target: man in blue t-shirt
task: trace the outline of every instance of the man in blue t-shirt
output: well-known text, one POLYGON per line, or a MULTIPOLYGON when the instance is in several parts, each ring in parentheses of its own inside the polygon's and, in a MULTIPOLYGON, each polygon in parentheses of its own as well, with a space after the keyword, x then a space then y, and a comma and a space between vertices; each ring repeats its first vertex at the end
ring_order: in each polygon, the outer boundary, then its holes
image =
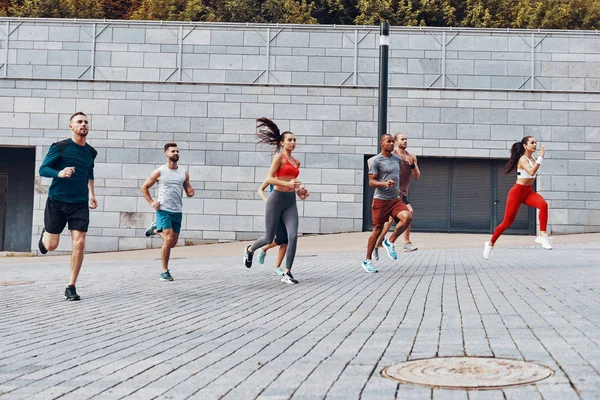
POLYGON ((97 152, 93 147, 85 142, 89 131, 89 124, 87 116, 81 111, 71 115, 69 127, 72 132, 72 137, 52 144, 39 170, 39 176, 53 178, 48 194, 44 216, 44 224, 38 245, 40 252, 44 254, 57 248, 59 244, 60 235, 67 224, 72 236, 72 248, 69 283, 65 291, 65 300, 81 300, 76 291, 75 284, 83 262, 86 235, 89 223, 89 209, 98 208, 94 190, 94 162, 97 152))

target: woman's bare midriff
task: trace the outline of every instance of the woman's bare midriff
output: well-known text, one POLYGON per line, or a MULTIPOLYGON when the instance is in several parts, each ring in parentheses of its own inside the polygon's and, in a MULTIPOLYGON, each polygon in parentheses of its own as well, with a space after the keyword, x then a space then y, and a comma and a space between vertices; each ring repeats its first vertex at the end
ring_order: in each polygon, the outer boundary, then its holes
MULTIPOLYGON (((294 188, 290 188, 290 187, 278 185, 274 185, 274 190, 276 190, 280 192, 294 192, 295 190, 294 188)), ((288 182, 289 182, 296 178, 294 178, 289 176, 277 176, 277 179, 282 180, 288 182)))
POLYGON ((528 178, 518 178, 516 182, 517 184, 525 186, 531 186, 535 180, 536 179, 528 178))

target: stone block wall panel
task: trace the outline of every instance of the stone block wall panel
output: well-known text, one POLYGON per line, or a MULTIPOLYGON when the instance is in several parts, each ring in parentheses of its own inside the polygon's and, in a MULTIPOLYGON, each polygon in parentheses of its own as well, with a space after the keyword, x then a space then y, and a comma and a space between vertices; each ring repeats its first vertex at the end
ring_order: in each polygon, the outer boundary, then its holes
MULTIPOLYGON (((264 221, 264 205, 256 192, 271 162, 271 149, 255 143, 255 117, 272 117, 282 130, 293 130, 299 141, 295 157, 302 162, 301 178, 313 195, 299 204, 301 233, 318 233, 361 230, 364 155, 377 152, 378 27, 363 27, 238 25, 38 20, 13 20, 0 17, 0 27, 17 27, 9 40, 8 64, 0 67, 0 146, 36 146, 36 168, 53 142, 69 136, 68 117, 79 109, 89 114, 91 124, 90 143, 99 150, 95 176, 100 207, 93 212, 90 235, 99 240, 91 251, 130 249, 161 246, 159 241, 138 237, 154 216, 138 188, 164 160, 163 144, 175 140, 181 149, 181 164, 188 169, 197 197, 186 200, 182 242, 249 239, 260 236, 264 221), (91 48, 94 28, 97 32, 93 67, 91 48), (179 31, 184 37, 180 51, 179 31)), ((540 173, 539 188, 550 204, 550 230, 555 233, 592 232, 599 226, 600 200, 600 59, 597 55, 599 39, 584 32, 546 32, 528 31, 419 29, 391 28, 388 131, 407 133, 410 150, 422 157, 507 158, 511 143, 532 134, 548 149, 548 157, 540 173), (535 42, 533 86, 531 79, 531 39, 535 42), (441 58, 445 35, 446 59, 441 58)), ((49 179, 41 179, 36 191, 32 244, 37 242, 49 179)))

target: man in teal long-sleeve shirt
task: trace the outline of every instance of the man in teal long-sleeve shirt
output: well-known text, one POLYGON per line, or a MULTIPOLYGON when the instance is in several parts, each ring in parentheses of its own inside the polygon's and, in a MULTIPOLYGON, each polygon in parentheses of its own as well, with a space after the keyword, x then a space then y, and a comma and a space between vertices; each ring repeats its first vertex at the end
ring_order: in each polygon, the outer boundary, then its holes
POLYGON ((52 144, 39 170, 39 176, 53 178, 48 194, 44 216, 44 225, 38 245, 40 252, 44 254, 57 248, 59 244, 60 235, 67 224, 72 236, 72 248, 69 283, 65 291, 65 300, 81 300, 76 291, 75 285, 83 260, 86 234, 89 226, 89 209, 98 208, 94 190, 94 162, 97 152, 93 147, 85 142, 89 131, 89 124, 87 116, 81 111, 71 115, 69 127, 72 132, 72 137, 52 144))

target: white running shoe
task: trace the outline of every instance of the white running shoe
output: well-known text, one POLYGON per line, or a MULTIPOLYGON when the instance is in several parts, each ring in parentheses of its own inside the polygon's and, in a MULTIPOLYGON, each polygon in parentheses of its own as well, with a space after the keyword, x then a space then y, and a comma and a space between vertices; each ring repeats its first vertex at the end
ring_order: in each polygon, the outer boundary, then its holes
POLYGON ((548 249, 548 250, 552 249, 551 240, 548 236, 547 234, 543 235, 539 235, 535 240, 535 242, 541 245, 544 249, 548 249))
POLYGON ((372 259, 376 261, 379 261, 379 258, 378 249, 379 248, 375 247, 372 252, 372 259))
POLYGON ((494 248, 490 243, 489 241, 486 241, 484 245, 483 255, 484 259, 488 260, 494 248))
POLYGON ((288 273, 284 273, 282 277, 281 282, 289 284, 298 284, 298 280, 297 280, 292 276, 291 272, 286 272, 288 273))
POLYGON ((369 273, 376 273, 378 272, 376 268, 374 266, 373 268, 372 261, 370 260, 364 260, 362 263, 362 268, 369 273))

